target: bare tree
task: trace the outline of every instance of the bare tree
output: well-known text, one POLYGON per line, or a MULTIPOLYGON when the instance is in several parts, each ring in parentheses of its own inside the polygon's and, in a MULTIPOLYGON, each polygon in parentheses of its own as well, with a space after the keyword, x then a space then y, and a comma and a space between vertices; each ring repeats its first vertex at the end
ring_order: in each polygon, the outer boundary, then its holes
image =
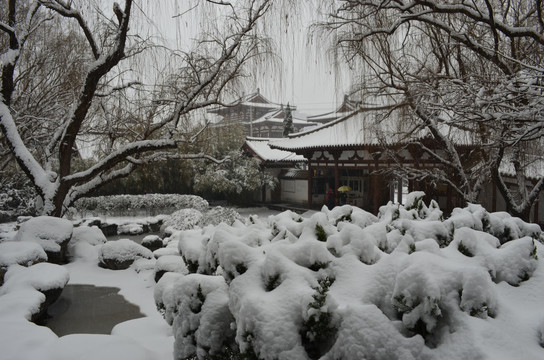
POLYGON ((540 142, 544 134, 542 118, 543 106, 542 92, 544 43, 542 9, 541 1, 482 0, 478 1, 445 2, 432 0, 343 0, 324 26, 335 32, 337 48, 352 66, 361 71, 360 88, 363 99, 374 99, 377 104, 388 109, 405 108, 403 122, 412 124, 411 131, 405 135, 421 134, 423 130, 431 136, 432 142, 418 141, 420 148, 434 160, 442 165, 442 170, 426 171, 422 169, 403 167, 403 171, 413 177, 428 178, 447 183, 467 202, 476 202, 484 183, 491 177, 506 200, 509 213, 527 219, 532 205, 543 187, 544 174, 534 183, 527 181, 527 176, 535 162, 535 155, 542 159, 540 142), (514 174, 515 190, 508 187, 502 170, 509 165, 514 174))
MULTIPOLYGON (((121 64, 132 54, 147 50, 139 37, 130 34, 129 26, 133 9, 133 0, 126 0, 123 7, 113 4, 115 18, 91 24, 72 3, 60 0, 45 0, 25 1, 8 0, 6 18, 0 21, 0 33, 9 45, 1 55, 2 81, 1 85, 0 124, 5 143, 19 166, 30 179, 43 202, 43 214, 59 216, 76 200, 111 180, 128 175, 139 165, 169 156, 180 144, 194 142, 201 131, 189 133, 180 130, 180 121, 186 116, 209 105, 220 103, 222 94, 242 73, 243 64, 260 54, 260 38, 253 34, 256 24, 269 8, 270 0, 239 2, 235 6, 221 2, 222 11, 231 19, 223 33, 202 37, 198 51, 180 51, 177 56, 179 65, 171 83, 153 87, 149 93, 143 95, 144 87, 140 87, 138 91, 131 89, 134 85, 130 78, 124 79, 121 64), (33 46, 36 36, 53 17, 63 25, 69 22, 75 24, 80 37, 85 39, 85 49, 81 59, 84 63, 66 80, 76 85, 78 90, 65 111, 44 115, 48 119, 53 118, 57 128, 44 131, 47 121, 36 121, 28 131, 24 129, 20 108, 25 109, 24 117, 32 117, 33 110, 14 102, 19 101, 25 82, 17 79, 25 68, 30 78, 34 69, 25 65, 25 59, 32 57, 37 48, 33 46), (82 136, 109 136, 107 152, 91 166, 79 170, 75 169, 73 152, 82 136), (38 148, 33 146, 29 132, 49 135, 38 148), (131 100, 139 96, 142 103, 134 107, 131 100), (145 101, 146 107, 139 106, 145 101)), ((189 154, 175 153, 177 157, 188 158, 212 158, 203 153, 189 154)), ((44 51, 50 50, 54 43, 43 43, 44 51)), ((44 99, 44 106, 51 106, 55 99, 44 99)), ((53 92, 58 84, 45 84, 53 92)), ((28 99, 35 105, 36 101, 30 92, 28 99)))

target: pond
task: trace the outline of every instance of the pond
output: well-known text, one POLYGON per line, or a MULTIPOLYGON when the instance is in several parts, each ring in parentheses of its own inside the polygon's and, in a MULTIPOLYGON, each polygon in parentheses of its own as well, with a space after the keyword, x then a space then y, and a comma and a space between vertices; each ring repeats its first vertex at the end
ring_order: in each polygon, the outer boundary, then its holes
POLYGON ((47 318, 42 324, 48 327, 59 337, 70 334, 110 334, 113 327, 118 324, 125 321, 146 316, 141 313, 139 307, 129 302, 122 296, 118 294, 120 289, 115 287, 99 287, 91 285, 67 285, 58 300, 48 308, 47 318))

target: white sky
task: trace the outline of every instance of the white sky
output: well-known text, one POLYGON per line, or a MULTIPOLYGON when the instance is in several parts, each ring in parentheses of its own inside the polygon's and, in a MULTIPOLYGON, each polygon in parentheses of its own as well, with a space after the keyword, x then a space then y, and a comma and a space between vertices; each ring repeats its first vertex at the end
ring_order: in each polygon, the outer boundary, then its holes
MULTIPOLYGON (((279 71, 273 71, 269 68, 263 69, 251 79, 245 93, 252 93, 259 87, 262 94, 273 102, 289 103, 297 106, 298 110, 311 114, 321 113, 334 110, 342 101, 344 94, 349 87, 349 78, 345 75, 339 75, 339 71, 333 66, 325 39, 308 37, 309 26, 319 15, 320 11, 312 1, 287 6, 280 1, 274 3, 275 8, 263 22, 264 30, 270 33, 279 59, 279 71)), ((200 1, 196 0, 164 0, 157 2, 139 1, 133 11, 135 18, 147 17, 138 31, 141 35, 160 36, 168 40, 170 46, 187 50, 191 40, 206 26, 202 16, 202 0, 199 7, 193 8, 200 1)), ((108 4, 106 9, 111 12, 108 4)), ((211 17, 207 13, 206 18, 211 17)))

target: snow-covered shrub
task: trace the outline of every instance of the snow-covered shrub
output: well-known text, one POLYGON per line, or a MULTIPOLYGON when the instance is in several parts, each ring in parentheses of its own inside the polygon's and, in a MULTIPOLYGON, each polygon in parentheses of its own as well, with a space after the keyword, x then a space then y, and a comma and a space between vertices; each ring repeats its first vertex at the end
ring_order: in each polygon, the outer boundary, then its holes
POLYGON ((180 232, 177 234, 178 240, 178 249, 190 273, 203 272, 203 269, 199 269, 200 264, 204 263, 203 255, 205 257, 205 245, 209 238, 201 229, 196 229, 194 230, 189 230, 180 232))
POLYGON ((99 266, 114 270, 120 270, 128 268, 137 258, 145 258, 149 259, 153 258, 153 253, 148 249, 128 239, 120 239, 120 240, 108 242, 101 247, 98 254, 99 266))
POLYGON ((155 263, 154 270, 154 279, 157 283, 163 275, 167 272, 173 272, 178 273, 187 274, 188 272, 187 268, 182 258, 178 255, 166 255, 158 258, 155 263))
POLYGON ((161 229, 162 233, 166 229, 177 230, 183 230, 192 229, 197 226, 198 226, 203 216, 202 212, 198 210, 194 209, 183 209, 177 211, 173 213, 167 218, 163 222, 161 229))
POLYGON ((239 222, 177 232, 173 238, 192 275, 164 275, 155 294, 156 302, 174 328, 178 358, 211 358, 211 349, 199 334, 215 328, 216 344, 223 344, 223 356, 265 359, 410 359, 449 358, 463 348, 467 358, 480 356, 470 335, 462 334, 477 317, 479 322, 502 313, 497 292, 511 285, 521 287, 537 272, 538 260, 536 252, 541 245, 534 241, 542 235, 536 227, 500 213, 489 213, 475 204, 456 211, 446 220, 435 201, 428 205, 422 202, 424 193, 410 194, 407 206, 391 203, 381 208, 379 218, 347 205, 330 210, 325 208, 307 218, 289 211, 269 217, 267 221, 253 219, 246 224, 239 222), (214 306, 206 306, 215 290, 214 306), (508 242, 503 242, 506 228, 510 229, 508 242))
POLYGON ((166 273, 155 290, 155 300, 158 307, 163 309, 167 321, 173 325, 175 341, 174 348, 174 358, 178 359, 201 358, 227 358, 236 349, 234 339, 235 332, 231 327, 233 319, 228 306, 229 298, 227 292, 227 286, 222 277, 215 276, 211 277, 198 274, 190 274, 186 276, 173 276, 166 273))
POLYGON ((338 325, 333 317, 334 313, 334 307, 327 303, 327 295, 330 287, 334 280, 326 277, 318 281, 318 286, 314 288, 315 292, 312 296, 313 301, 309 303, 303 314, 303 322, 301 330, 301 336, 303 345, 308 355, 312 359, 317 359, 329 351, 336 339, 338 325))
POLYGON ((144 213, 148 215, 156 215, 161 212, 170 213, 175 210, 191 208, 201 211, 205 211, 209 206, 208 202, 199 196, 191 195, 169 194, 147 194, 145 195, 122 195, 102 196, 86 198, 82 198, 76 201, 75 206, 80 213, 90 212, 96 215, 100 214, 117 215, 131 215, 144 213))
POLYGON ((19 216, 32 216, 36 214, 35 204, 34 199, 36 196, 34 189, 30 186, 19 189, 14 188, 7 186, 9 187, 3 189, 0 193, 0 223, 5 222, 13 221, 19 216))
POLYGON ((231 225, 237 220, 241 220, 241 217, 235 209, 218 206, 212 208, 204 213, 199 223, 199 226, 204 227, 210 225, 218 225, 222 222, 231 225))
POLYGON ((277 180, 274 176, 262 172, 256 159, 244 155, 240 150, 228 152, 229 161, 218 164, 212 164, 206 167, 205 171, 201 173, 197 173, 194 179, 194 190, 199 193, 203 193, 220 194, 226 196, 230 200, 237 203, 242 203, 247 202, 247 197, 240 195, 250 193, 265 186, 273 190, 277 184, 277 180))

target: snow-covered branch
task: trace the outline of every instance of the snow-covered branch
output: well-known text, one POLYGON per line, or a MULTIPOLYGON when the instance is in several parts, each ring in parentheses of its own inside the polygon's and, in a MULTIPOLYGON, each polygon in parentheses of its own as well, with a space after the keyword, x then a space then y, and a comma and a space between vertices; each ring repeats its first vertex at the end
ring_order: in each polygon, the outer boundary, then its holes
POLYGON ((80 12, 76 10, 71 7, 71 3, 64 3, 59 0, 40 0, 39 2, 46 7, 50 9, 55 11, 65 17, 75 19, 84 33, 92 52, 95 59, 97 59, 100 57, 101 53, 96 41, 90 28, 87 23, 82 16, 80 12))
POLYGON ((114 151, 110 154, 88 169, 84 171, 76 173, 63 177, 63 182, 70 184, 74 184, 88 181, 110 169, 132 155, 149 151, 153 151, 165 149, 173 149, 177 147, 177 144, 175 140, 163 139, 158 140, 145 140, 132 142, 118 150, 114 151))

